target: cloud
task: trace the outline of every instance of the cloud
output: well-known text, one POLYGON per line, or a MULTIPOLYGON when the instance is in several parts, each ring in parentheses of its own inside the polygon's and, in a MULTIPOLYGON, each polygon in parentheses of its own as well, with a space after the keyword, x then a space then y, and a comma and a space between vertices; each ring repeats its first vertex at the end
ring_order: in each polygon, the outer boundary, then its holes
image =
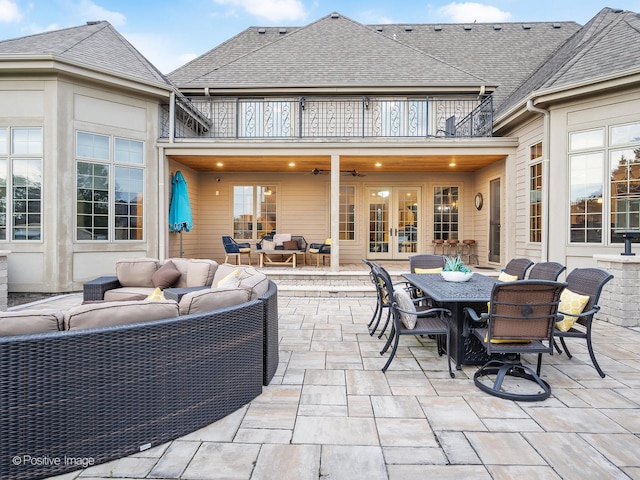
POLYGON ((511 13, 502 11, 494 6, 471 2, 457 3, 455 2, 439 8, 438 12, 449 20, 455 23, 474 22, 503 22, 508 21, 511 17, 511 13))
POLYGON ((259 18, 265 19, 271 22, 290 21, 297 21, 305 19, 307 15, 300 0, 214 0, 215 3, 232 7, 238 7, 259 18))
POLYGON ((159 70, 164 74, 167 74, 189 62, 200 55, 195 53, 185 51, 175 40, 166 35, 160 34, 132 33, 123 33, 126 39, 159 70))
POLYGON ((20 11, 16 2, 12 0, 0 0, 0 22, 8 23, 21 21, 22 17, 22 13, 20 11))
POLYGON ((126 22, 126 16, 121 13, 107 10, 89 0, 82 0, 74 7, 75 13, 74 11, 75 16, 83 17, 87 21, 96 21, 105 20, 115 26, 123 26, 126 22))

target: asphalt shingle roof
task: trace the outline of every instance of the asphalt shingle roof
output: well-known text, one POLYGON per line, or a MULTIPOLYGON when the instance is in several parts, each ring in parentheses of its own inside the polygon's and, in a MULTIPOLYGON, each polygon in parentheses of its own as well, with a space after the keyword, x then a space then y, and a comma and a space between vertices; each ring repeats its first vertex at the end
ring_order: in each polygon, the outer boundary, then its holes
POLYGON ((529 77, 500 107, 498 114, 520 103, 533 92, 550 88, 568 86, 635 69, 640 71, 640 19, 638 13, 608 8, 604 8, 579 31, 553 53, 546 62, 529 77))
POLYGON ((262 39, 257 26, 230 40, 256 42, 256 48, 246 45, 239 46, 235 51, 240 52, 244 49, 249 52, 230 61, 232 46, 225 43, 221 47, 220 56, 216 48, 168 76, 180 88, 214 87, 219 88, 321 87, 397 87, 420 86, 449 86, 472 87, 490 84, 486 80, 442 59, 393 39, 375 30, 338 14, 331 14, 305 27, 292 29, 290 33, 282 34, 272 42, 267 38, 262 39))
POLYGON ((49 55, 62 59, 79 63, 98 70, 136 78, 144 82, 169 84, 169 80, 106 21, 90 22, 81 26, 37 34, 4 41, 0 41, 0 54, 49 55))

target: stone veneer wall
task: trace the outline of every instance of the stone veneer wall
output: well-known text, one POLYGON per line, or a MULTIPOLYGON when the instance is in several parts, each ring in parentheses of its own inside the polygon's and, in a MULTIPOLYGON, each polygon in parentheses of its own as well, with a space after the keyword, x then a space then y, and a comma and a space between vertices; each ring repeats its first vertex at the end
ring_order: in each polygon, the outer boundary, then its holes
POLYGON ((638 306, 640 302, 640 256, 608 255, 594 255, 598 267, 611 273, 615 277, 603 287, 599 302, 601 308, 596 317, 614 324, 622 326, 640 326, 640 316, 638 312, 638 306))
POLYGON ((0 250, 0 311, 6 311, 8 307, 8 256, 11 252, 7 250, 0 250))

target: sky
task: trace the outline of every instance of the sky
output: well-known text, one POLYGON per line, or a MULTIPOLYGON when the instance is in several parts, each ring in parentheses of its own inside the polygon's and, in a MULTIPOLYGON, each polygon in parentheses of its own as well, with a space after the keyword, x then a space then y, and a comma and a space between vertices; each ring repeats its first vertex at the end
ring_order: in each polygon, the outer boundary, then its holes
POLYGON ((640 12, 640 0, 496 0, 471 2, 442 0, 187 0, 0 0, 0 41, 43 32, 82 25, 88 21, 107 20, 152 63, 162 72, 166 74, 219 45, 247 28, 254 26, 304 26, 336 11, 358 22, 366 24, 396 23, 401 24, 440 23, 570 21, 585 24, 605 6, 640 12))

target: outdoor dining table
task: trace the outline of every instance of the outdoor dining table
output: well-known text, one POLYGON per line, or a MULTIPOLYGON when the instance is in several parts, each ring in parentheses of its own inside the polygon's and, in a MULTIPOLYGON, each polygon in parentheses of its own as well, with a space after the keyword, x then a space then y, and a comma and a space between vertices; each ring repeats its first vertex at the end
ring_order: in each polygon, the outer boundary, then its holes
POLYGON ((465 327, 464 308, 468 306, 480 311, 487 311, 487 303, 491 297, 493 286, 498 280, 494 277, 485 276, 475 272, 469 281, 463 282, 448 282, 439 274, 403 274, 404 278, 411 284, 422 291, 425 295, 432 299, 435 305, 451 310, 452 314, 450 329, 451 357, 455 359, 456 369, 460 370, 462 364, 483 365, 490 359, 484 348, 474 335, 469 335, 465 327))

